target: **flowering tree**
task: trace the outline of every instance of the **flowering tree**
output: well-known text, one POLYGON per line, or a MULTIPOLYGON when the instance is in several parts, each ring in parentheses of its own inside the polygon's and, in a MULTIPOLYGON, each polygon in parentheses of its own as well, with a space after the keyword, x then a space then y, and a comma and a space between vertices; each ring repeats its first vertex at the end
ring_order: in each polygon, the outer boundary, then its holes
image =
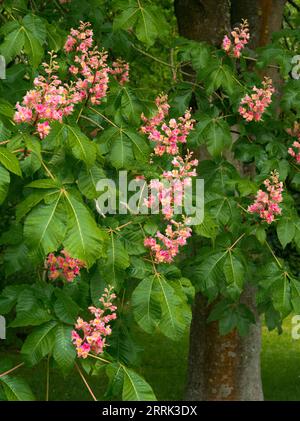
MULTIPOLYGON (((46 359, 48 367, 51 362, 65 374, 77 370, 86 384, 90 373, 109 378, 107 396, 133 400, 157 399, 151 385, 140 374, 131 327, 137 326, 150 335, 158 331, 179 343, 190 324, 195 293, 206 301, 208 321, 218 323, 218 335, 246 337, 262 314, 269 329, 280 328, 282 319, 292 311, 298 311, 300 302, 298 272, 283 257, 286 246, 298 250, 300 246, 300 222, 297 209, 299 147, 298 104, 297 81, 289 78, 292 52, 283 42, 283 37, 296 38, 294 31, 276 33, 274 45, 251 51, 251 28, 246 19, 232 29, 224 28, 217 46, 170 36, 172 19, 160 4, 129 0, 92 2, 97 13, 85 9, 82 1, 54 2, 30 10, 22 0, 17 8, 11 0, 2 3, 4 23, 0 51, 7 63, 7 79, 0 84, 0 195, 3 217, 1 229, 1 279, 0 314, 5 314, 9 323, 9 335, 23 334, 19 364, 36 365, 46 359), (148 212, 135 214, 120 200, 114 215, 104 214, 95 201, 98 197, 97 182, 106 179, 116 181, 119 197, 122 189, 119 173, 126 170, 130 180, 142 181, 143 189, 150 192, 145 200, 138 200, 148 212), (173 212, 182 202, 185 187, 193 186, 197 177, 205 181, 205 217, 193 227, 187 214, 173 212), (280 87, 261 71, 271 68, 280 71, 284 81, 280 87), (249 286, 254 290, 255 306, 250 306, 243 298, 249 286), (149 62, 158 78, 151 80, 149 62), (155 203, 161 212, 150 212, 155 203)), ((33 399, 33 393, 24 380, 15 376, 13 364, 3 363, 0 384, 6 399, 33 399)), ((96 394, 87 386, 94 400, 96 394)))

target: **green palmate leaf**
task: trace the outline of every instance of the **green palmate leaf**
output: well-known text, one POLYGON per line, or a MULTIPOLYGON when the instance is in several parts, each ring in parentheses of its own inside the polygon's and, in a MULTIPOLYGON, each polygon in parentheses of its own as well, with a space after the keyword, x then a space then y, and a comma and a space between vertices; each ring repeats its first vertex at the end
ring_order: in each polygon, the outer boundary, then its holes
POLYGON ((55 343, 55 334, 57 325, 57 321, 50 321, 36 328, 32 332, 26 339, 24 343, 21 351, 27 361, 33 365, 37 364, 41 359, 51 352, 55 343))
POLYGON ((40 205, 34 208, 26 218, 24 226, 24 237, 27 245, 31 248, 36 250, 44 255, 56 250, 62 242, 66 233, 66 209, 60 201, 61 195, 58 195, 57 199, 48 205, 40 205))
POLYGON ((27 31, 30 31, 38 41, 42 44, 46 40, 47 32, 45 24, 45 21, 39 17, 35 15, 31 15, 27 14, 23 19, 22 22, 27 31))
POLYGON ((87 166, 91 167, 95 163, 96 155, 96 146, 93 142, 89 140, 87 136, 80 131, 77 127, 69 126, 65 126, 67 131, 66 130, 67 142, 71 149, 73 154, 76 158, 85 162, 87 166))
POLYGON ((18 159, 9 151, 5 148, 4 147, 0 147, 0 163, 7 169, 11 172, 17 175, 22 176, 21 171, 18 159))
POLYGON ((207 93, 211 93, 221 87, 226 90, 228 94, 232 94, 234 90, 234 76, 232 71, 228 66, 224 65, 218 66, 209 72, 208 78, 207 93))
POLYGON ((127 29, 134 26, 138 17, 138 9, 135 7, 126 7, 128 8, 124 9, 122 13, 117 16, 114 20, 114 30, 123 29, 127 29))
POLYGON ((88 209, 71 194, 67 193, 65 196, 68 210, 68 227, 66 236, 63 242, 64 246, 72 256, 81 259, 86 263, 89 268, 97 259, 103 255, 103 244, 105 237, 104 232, 98 228, 88 209))
POLYGON ((150 149, 149 145, 148 145, 143 137, 133 131, 128 130, 124 130, 124 132, 131 141, 133 145, 133 150, 135 158, 140 161, 144 162, 148 162, 149 159, 150 149))
POLYGON ((0 167, 0 204, 2 204, 5 199, 6 198, 10 182, 10 175, 8 171, 4 168, 1 165, 0 167))
POLYGON ((226 258, 223 268, 227 284, 230 286, 230 294, 233 298, 237 298, 241 293, 244 281, 245 273, 245 269, 241 261, 235 256, 230 252, 229 252, 226 258))
POLYGON ((157 25, 156 19, 152 12, 150 8, 144 8, 142 5, 139 10, 140 14, 137 21, 136 30, 136 35, 139 40, 145 44, 149 46, 153 45, 155 41, 159 34, 159 31, 157 25))
POLYGON ((51 51, 57 52, 58 51, 63 47, 64 41, 64 36, 65 34, 63 30, 58 26, 52 23, 52 24, 47 23, 46 25, 47 31, 47 40, 51 51))
POLYGON ((59 323, 55 330, 55 341, 53 351, 53 356, 61 370, 66 371, 70 370, 73 366, 76 356, 75 349, 71 341, 72 326, 67 326, 59 323))
POLYGON ((6 117, 12 118, 15 112, 14 107, 10 104, 11 103, 5 100, 6 99, 1 98, 0 101, 0 114, 6 117))
POLYGON ((94 199, 98 197, 100 193, 97 193, 96 188, 98 181, 106 177, 106 175, 102 167, 101 167, 96 163, 95 165, 89 168, 87 167, 83 167, 80 172, 78 176, 78 187, 82 194, 86 196, 89 199, 94 199))
POLYGON ((11 285, 4 288, 0 296, 0 314, 5 314, 9 313, 16 303, 19 295, 22 290, 27 288, 27 285, 23 284, 19 285, 11 285))
POLYGON ((43 189, 60 188, 61 186, 59 182, 51 179, 38 179, 40 180, 36 180, 26 185, 27 188, 36 188, 43 189))
POLYGON ((25 40, 24 47, 24 51, 28 56, 32 65, 33 69, 36 69, 40 63, 44 54, 44 51, 42 46, 40 42, 31 31, 24 30, 25 40))
POLYGON ((16 29, 11 32, 6 36, 4 41, 0 46, 0 53, 5 57, 6 63, 8 63, 18 55, 21 51, 24 46, 25 38, 24 31, 23 27, 19 26, 16 29))
POLYGON ((279 222, 277 226, 277 232, 278 238, 284 249, 286 245, 292 241, 295 235, 295 230, 296 230, 294 222, 291 219, 287 218, 282 218, 279 222))
POLYGON ((211 298, 215 298, 215 296, 218 290, 217 286, 220 279, 222 279, 223 274, 222 271, 222 266, 224 262, 225 252, 218 252, 208 256, 195 268, 194 273, 196 285, 197 289, 206 294, 211 298))
POLYGON ((116 360, 126 365, 135 364, 138 362, 138 355, 141 350, 142 352, 142 347, 139 346, 133 338, 134 337, 130 332, 130 326, 127 327, 127 320, 119 317, 113 326, 114 333, 109 339, 109 347, 110 355, 116 360))
POLYGON ((23 19, 22 23, 25 37, 24 50, 28 56, 34 69, 39 65, 44 54, 43 46, 42 45, 45 41, 47 33, 44 21, 37 16, 33 15, 26 15, 23 19))
POLYGON ((153 45, 156 39, 159 35, 160 23, 163 27, 164 21, 160 15, 160 20, 158 20, 155 12, 155 8, 147 6, 145 7, 142 1, 130 1, 119 15, 115 18, 114 23, 114 29, 129 29, 135 27, 136 31, 136 35, 139 40, 149 46, 153 45))
POLYGON ((16 217, 18 223, 33 207, 34 207, 40 202, 44 199, 52 197, 54 199, 59 194, 59 190, 52 190, 44 191, 46 190, 41 190, 39 191, 35 191, 31 194, 26 197, 26 199, 21 202, 17 205, 16 212, 16 217))
POLYGON ((66 323, 73 324, 75 322, 80 310, 80 308, 74 300, 63 291, 57 289, 55 292, 57 299, 54 305, 54 310, 57 317, 62 321, 66 323))
POLYGON ((135 319, 142 329, 149 333, 153 332, 157 326, 161 317, 161 313, 160 294, 157 277, 154 275, 148 277, 141 281, 134 291, 132 295, 132 300, 133 312, 135 319))
POLYGON ((202 223, 201 224, 196 226, 195 230, 198 235, 203 236, 209 238, 215 238, 217 234, 218 228, 218 226, 212 217, 207 213, 205 213, 205 217, 202 223))
POLYGON ((44 308, 41 302, 39 302, 34 293, 34 290, 27 288, 20 292, 17 303, 16 308, 17 317, 10 323, 9 327, 35 326, 40 325, 52 319, 50 312, 44 308))
POLYGON ((122 395, 122 399, 125 401, 155 401, 156 399, 155 395, 150 385, 139 375, 134 371, 122 365, 122 369, 124 373, 124 379, 122 395))
POLYGON ((42 143, 43 149, 48 150, 52 150, 57 147, 64 144, 67 134, 68 130, 65 125, 60 123, 56 121, 55 121, 51 123, 51 130, 48 136, 46 136, 45 140, 44 138, 42 143))
POLYGON ((166 282, 164 278, 160 277, 158 279, 158 286, 160 290, 160 300, 162 313, 161 318, 159 322, 159 327, 162 333, 166 336, 172 339, 176 339, 182 335, 185 331, 189 324, 190 320, 190 314, 187 314, 185 305, 183 307, 182 301, 176 293, 174 289, 166 282))
POLYGON ((125 117, 126 121, 139 124, 140 122, 140 115, 142 111, 142 106, 140 102, 135 95, 133 91, 126 86, 123 86, 121 92, 120 90, 121 100, 121 104, 120 111, 122 116, 125 117))
POLYGON ((121 240, 118 238, 113 234, 111 234, 107 249, 107 261, 109 265, 111 265, 113 271, 113 267, 116 267, 122 269, 126 269, 129 265, 129 257, 127 252, 121 240))
POLYGON ((0 378, 0 385, 3 387, 7 400, 12 401, 31 401, 36 400, 28 384, 25 379, 15 376, 6 375, 1 377, 0 378))
MULTIPOLYGON (((11 131, 7 129, 4 125, 4 124, 0 119, 0 141, 5 141, 9 139, 11 135, 11 131)), ((7 146, 8 148, 11 142, 9 142, 9 144, 7 146)))
POLYGON ((100 268, 100 273, 102 278, 108 283, 115 287, 118 292, 124 280, 125 276, 125 270, 129 265, 129 256, 126 250, 122 241, 113 234, 111 234, 108 242, 107 243, 107 248, 106 252, 107 256, 100 268))
POLYGON ((284 86, 283 93, 281 100, 281 105, 284 111, 288 111, 291 109, 299 109, 300 105, 300 93, 298 88, 299 84, 298 85, 298 80, 288 80, 284 86))
POLYGON ((124 134, 123 130, 120 130, 118 136, 114 138, 112 142, 110 151, 109 156, 111 164, 117 169, 126 168, 130 167, 134 163, 132 144, 128 137, 124 134))
POLYGON ((230 131, 229 125, 225 121, 221 119, 212 119, 210 123, 206 128, 204 135, 206 138, 206 142, 209 153, 214 157, 219 156, 225 149, 229 149, 232 141, 230 131))
POLYGON ((53 319, 52 318, 51 314, 46 310, 42 308, 37 305, 33 305, 29 310, 20 311, 17 315, 17 316, 9 325, 9 327, 14 327, 14 328, 18 327, 33 326, 38 326, 53 319))
POLYGON ((283 273, 280 279, 273 288, 273 300, 274 308, 281 313, 281 314, 283 318, 287 316, 291 311, 292 310, 291 291, 291 284, 288 278, 285 273, 283 273))

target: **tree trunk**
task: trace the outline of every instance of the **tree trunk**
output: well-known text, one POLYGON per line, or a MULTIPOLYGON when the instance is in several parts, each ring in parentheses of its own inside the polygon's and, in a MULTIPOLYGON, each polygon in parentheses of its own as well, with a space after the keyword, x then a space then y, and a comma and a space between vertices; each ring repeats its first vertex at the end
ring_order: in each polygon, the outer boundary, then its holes
MULTIPOLYGON (((247 337, 240 337, 236 331, 224 336, 219 335, 217 322, 210 323, 206 322, 210 309, 206 299, 197 293, 193 308, 193 316, 190 333, 190 340, 188 378, 186 396, 186 400, 263 400, 260 366, 261 334, 261 324, 255 306, 255 289, 247 284, 240 300, 252 310, 256 317, 256 325, 252 326, 247 337)), ((224 35, 232 25, 238 24, 242 18, 248 19, 250 26, 250 34, 253 35, 251 47, 263 46, 270 42, 272 33, 281 28, 284 4, 285 0, 232 0, 230 5, 229 0, 175 0, 175 10, 180 35, 198 41, 206 41, 216 45, 220 45, 224 35)), ((242 173, 248 172, 249 168, 239 168, 242 173)), ((269 75, 275 79, 277 75, 269 75)))

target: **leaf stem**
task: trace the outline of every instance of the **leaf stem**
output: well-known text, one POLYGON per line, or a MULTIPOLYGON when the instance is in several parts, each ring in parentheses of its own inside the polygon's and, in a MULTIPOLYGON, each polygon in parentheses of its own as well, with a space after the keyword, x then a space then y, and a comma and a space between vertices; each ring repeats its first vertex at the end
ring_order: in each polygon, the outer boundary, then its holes
POLYGON ((55 178, 49 169, 43 161, 41 158, 41 163, 45 170, 52 180, 55 180, 55 178))
POLYGON ((14 371, 20 367, 24 365, 24 363, 21 363, 16 366, 0 374, 0 378, 4 376, 9 374, 14 371))
POLYGON ((94 401, 97 401, 97 399, 94 394, 92 390, 84 376, 77 363, 75 363, 75 366, 77 370, 79 373, 79 374, 88 390, 94 401))
POLYGON ((115 127, 119 129, 121 128, 118 126, 112 121, 100 112, 89 106, 88 108, 94 112, 99 115, 110 124, 115 127))
POLYGON ((88 356, 92 357, 93 358, 97 359, 108 364, 111 364, 111 361, 105 359, 94 355, 89 353, 88 352, 88 356))
POLYGON ((282 265, 276 256, 274 252, 267 241, 267 239, 265 242, 268 248, 276 262, 280 269, 281 268, 282 270, 283 266, 282 265))

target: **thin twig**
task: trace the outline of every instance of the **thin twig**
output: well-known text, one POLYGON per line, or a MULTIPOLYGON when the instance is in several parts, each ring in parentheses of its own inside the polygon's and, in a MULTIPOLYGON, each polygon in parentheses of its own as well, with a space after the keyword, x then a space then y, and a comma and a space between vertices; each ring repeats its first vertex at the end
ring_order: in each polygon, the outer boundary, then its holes
POLYGON ((76 362, 75 365, 75 366, 80 375, 80 376, 82 379, 84 383, 92 397, 94 401, 97 401, 97 399, 94 394, 91 388, 85 378, 78 365, 77 364, 76 362))
POLYGON ((20 367, 24 365, 24 363, 21 363, 16 366, 0 374, 0 378, 4 376, 9 374, 14 371, 20 367))

